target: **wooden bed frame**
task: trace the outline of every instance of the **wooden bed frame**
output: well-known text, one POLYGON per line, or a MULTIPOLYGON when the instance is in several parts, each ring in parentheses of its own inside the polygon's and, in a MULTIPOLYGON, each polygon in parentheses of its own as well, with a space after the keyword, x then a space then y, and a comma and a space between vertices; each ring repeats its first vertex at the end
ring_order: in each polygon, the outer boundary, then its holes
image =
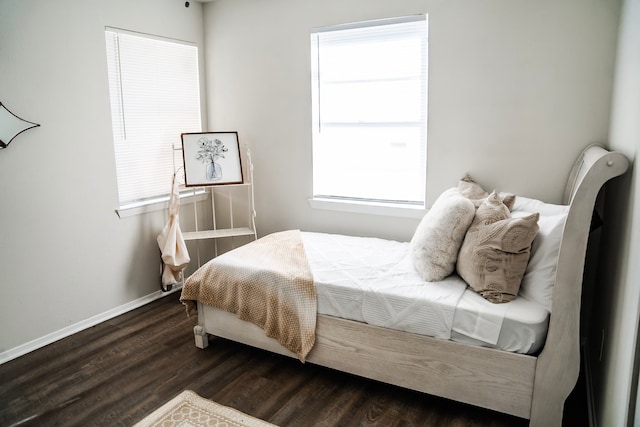
MULTIPOLYGON (((470 345, 372 326, 364 323, 321 315, 317 318, 316 343, 307 358, 308 362, 426 393, 510 414, 530 420, 530 426, 561 426, 564 403, 577 381, 580 363, 580 310, 582 281, 586 249, 594 205, 600 189, 608 180, 626 172, 629 162, 624 155, 593 145, 585 149, 572 168, 565 190, 563 203, 570 206, 560 249, 552 309, 545 346, 537 356, 525 355, 470 345)), ((264 333, 259 327, 239 319, 233 314, 198 303, 198 325, 194 328, 196 347, 208 347, 208 334, 221 337, 292 357, 297 357, 264 333)))

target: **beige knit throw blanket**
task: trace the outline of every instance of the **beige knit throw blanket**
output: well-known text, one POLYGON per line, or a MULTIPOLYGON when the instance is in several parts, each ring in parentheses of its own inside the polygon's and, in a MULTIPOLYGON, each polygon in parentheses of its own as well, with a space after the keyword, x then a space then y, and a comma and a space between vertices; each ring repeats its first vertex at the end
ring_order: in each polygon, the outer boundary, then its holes
POLYGON ((291 351, 303 362, 315 342, 315 333, 317 309, 317 300, 315 287, 299 230, 290 230, 269 235, 216 257, 201 267, 186 280, 182 290, 181 301, 186 305, 188 314, 194 309, 196 300, 208 305, 236 314, 238 318, 251 322, 262 328, 269 337, 275 338, 278 342, 291 351))

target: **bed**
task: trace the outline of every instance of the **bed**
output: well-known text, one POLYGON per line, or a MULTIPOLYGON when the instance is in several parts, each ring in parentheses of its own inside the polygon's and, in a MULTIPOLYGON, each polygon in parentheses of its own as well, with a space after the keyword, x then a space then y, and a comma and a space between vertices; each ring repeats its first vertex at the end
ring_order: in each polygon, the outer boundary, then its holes
POLYGON ((266 329, 241 319, 240 315, 209 305, 184 291, 204 265, 186 281, 182 296, 183 302, 197 305, 198 323, 194 329, 196 347, 207 348, 210 334, 338 370, 430 394, 529 419, 531 426, 561 426, 564 401, 577 383, 580 363, 579 332, 582 278, 587 244, 596 197, 604 183, 628 170, 628 160, 624 155, 593 145, 583 150, 570 172, 561 205, 552 205, 526 198, 514 198, 513 217, 524 217, 527 211, 551 208, 549 215, 536 215, 540 230, 532 244, 520 294, 503 304, 495 304, 477 295, 455 272, 432 287, 441 289, 420 304, 404 296, 426 287, 406 264, 412 243, 387 241, 379 239, 299 232, 317 286, 316 295, 318 308, 306 306, 304 311, 313 313, 314 335, 309 351, 303 356, 265 334, 266 329), (547 295, 537 295, 523 285, 541 280, 532 266, 541 262, 546 265, 546 274, 552 274, 551 286, 546 287, 547 295), (559 213, 561 221, 554 222, 557 244, 551 251, 540 243, 543 232, 550 234, 548 219, 559 213), (443 304, 432 309, 434 299, 443 304), (375 289, 372 297, 365 289, 375 289), (374 273, 367 268, 376 264, 374 273))

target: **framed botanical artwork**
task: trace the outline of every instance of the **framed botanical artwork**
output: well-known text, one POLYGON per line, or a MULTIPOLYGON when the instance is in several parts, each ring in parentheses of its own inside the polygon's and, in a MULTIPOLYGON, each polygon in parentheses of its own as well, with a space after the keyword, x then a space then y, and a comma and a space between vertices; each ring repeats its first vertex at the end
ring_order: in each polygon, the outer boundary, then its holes
POLYGON ((199 133, 181 133, 185 174, 185 183, 186 187, 232 184, 242 183, 243 179, 239 143, 237 132, 203 132, 199 133))

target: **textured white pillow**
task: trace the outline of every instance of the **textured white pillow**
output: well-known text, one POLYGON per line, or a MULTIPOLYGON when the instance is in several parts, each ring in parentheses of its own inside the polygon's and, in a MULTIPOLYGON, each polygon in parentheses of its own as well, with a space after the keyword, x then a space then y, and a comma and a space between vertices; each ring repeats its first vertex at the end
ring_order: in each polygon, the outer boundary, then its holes
POLYGON ((452 188, 442 193, 421 221, 417 228, 411 241, 411 251, 413 264, 421 277, 426 281, 441 281, 454 271, 458 253, 465 235, 475 215, 475 206, 469 199, 463 196, 457 188, 452 188))
POLYGON ((569 206, 563 205, 548 204, 538 200, 517 196, 512 212, 512 217, 523 217, 536 212, 540 214, 538 222, 539 230, 537 235, 532 244, 530 259, 521 285, 519 295, 542 305, 551 313, 553 288, 555 283, 558 257, 564 226, 569 210, 569 206))

